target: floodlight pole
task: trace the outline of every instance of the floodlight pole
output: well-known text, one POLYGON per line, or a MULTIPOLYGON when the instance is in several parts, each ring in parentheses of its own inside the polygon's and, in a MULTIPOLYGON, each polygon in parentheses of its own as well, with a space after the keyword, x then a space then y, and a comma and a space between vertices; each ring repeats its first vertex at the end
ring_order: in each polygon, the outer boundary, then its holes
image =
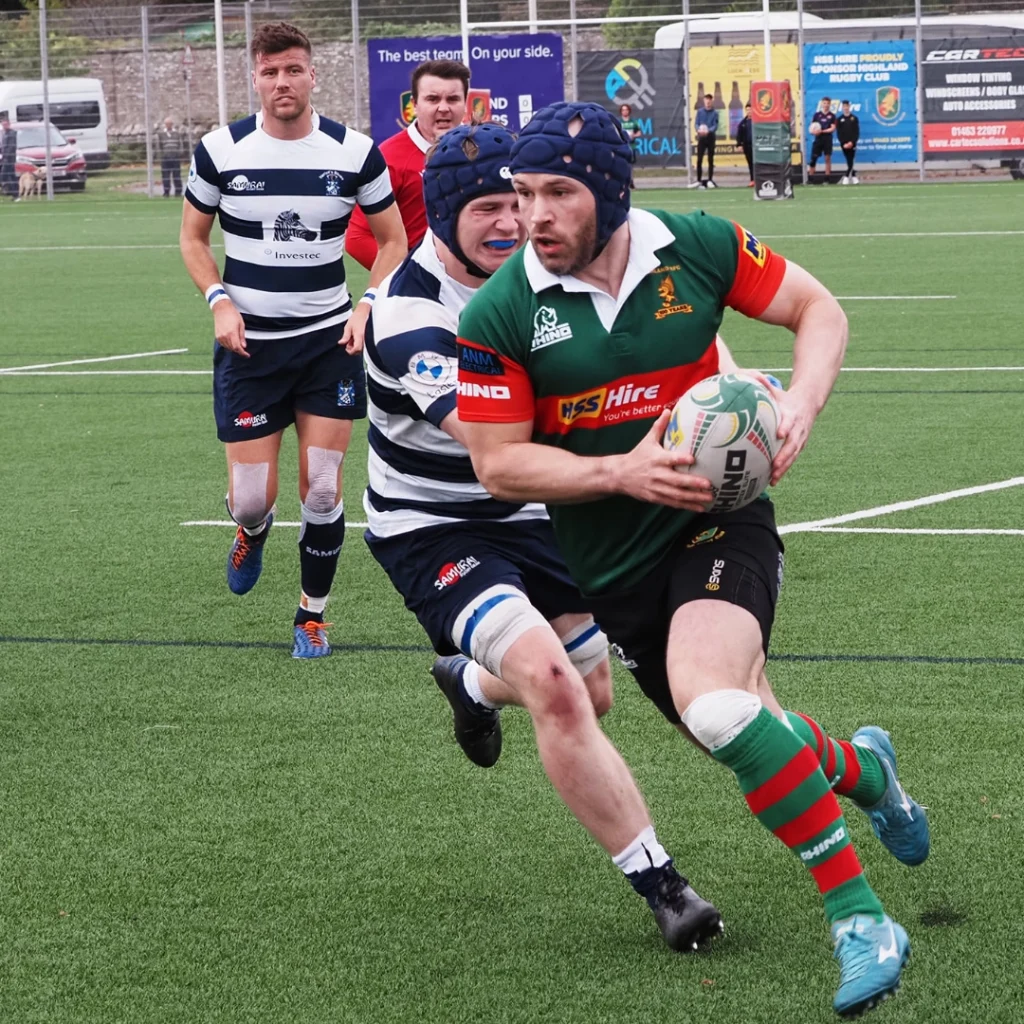
POLYGON ((917 154, 919 169, 919 180, 923 182, 925 178, 924 147, 924 138, 923 67, 922 60, 923 46, 922 5, 921 0, 915 0, 916 46, 917 83, 916 88, 917 112, 917 154))
POLYGON ((154 191, 153 154, 153 126, 151 120, 149 82, 149 31, 148 6, 142 6, 140 11, 141 21, 143 56, 143 110, 146 146, 147 184, 147 197, 152 198, 154 191))
POLYGON ((215 0, 214 10, 217 84, 218 110, 219 125, 223 126, 228 123, 226 96, 225 63, 222 0, 215 0))
POLYGON ((54 197, 50 132, 50 115, 48 82, 49 78, 48 57, 48 38, 46 14, 46 0, 40 0, 39 9, 39 22, 41 73, 42 81, 45 163, 48 201, 52 201, 54 197))
POLYGON ((693 183, 693 170, 690 151, 690 103, 691 95, 690 91, 689 66, 690 39, 689 34, 690 6, 690 0, 682 0, 682 12, 684 20, 682 49, 683 65, 684 147, 687 171, 687 186, 693 183))
POLYGON ((252 6, 253 0, 247 0, 244 6, 246 49, 247 83, 247 95, 248 115, 256 113, 256 104, 252 78, 252 69, 253 71, 251 52, 253 33, 252 6))
POLYGON ((769 20, 770 14, 770 0, 763 0, 763 23, 764 59, 765 77, 766 81, 772 81, 771 33, 769 20))
POLYGON ((361 130, 361 91, 359 69, 359 54, 361 43, 360 38, 359 5, 358 0, 352 0, 351 9, 354 86, 353 90, 354 110, 354 122, 357 130, 361 130))
POLYGON ((468 68, 470 65, 469 20, 468 9, 468 0, 460 0, 460 19, 462 42, 462 61, 468 68))
POLYGON ((799 130, 798 138, 801 161, 801 180, 805 186, 808 182, 808 169, 804 151, 805 137, 803 126, 803 118, 806 108, 806 89, 804 59, 804 39, 803 0, 798 0, 797 4, 798 24, 798 48, 801 107, 800 116, 798 120, 799 130))

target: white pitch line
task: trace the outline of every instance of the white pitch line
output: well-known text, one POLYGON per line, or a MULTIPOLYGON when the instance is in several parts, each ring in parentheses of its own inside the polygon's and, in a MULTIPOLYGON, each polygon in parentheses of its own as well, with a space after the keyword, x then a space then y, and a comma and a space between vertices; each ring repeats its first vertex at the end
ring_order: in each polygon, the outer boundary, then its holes
POLYGON ((850 296, 835 296, 836 300, 845 301, 863 300, 874 301, 897 301, 920 300, 954 300, 958 297, 955 295, 852 295, 850 296))
MULTIPOLYGON (((235 527, 236 523, 231 520, 197 520, 195 521, 185 521, 178 524, 183 527, 235 527)), ((345 529, 363 529, 369 527, 369 522, 351 521, 346 521, 345 529)), ((274 526, 298 528, 302 525, 300 521, 282 521, 274 519, 274 526)))
POLYGON ((968 239, 983 236, 1005 236, 1005 234, 1024 234, 1024 231, 839 231, 829 234, 759 234, 758 238, 767 239, 968 239))
MULTIPOLYGON (((1024 366, 971 366, 949 367, 853 367, 843 366, 840 372, 891 373, 927 373, 992 372, 1024 372, 1024 366)), ((792 373, 793 367, 783 367, 781 368, 761 368, 762 372, 783 373, 792 373)))
MULTIPOLYGON (((154 250, 179 249, 179 244, 173 244, 161 243, 159 244, 133 244, 111 245, 69 245, 35 246, 0 247, 0 252, 10 253, 21 252, 80 251, 117 250, 154 250)), ((210 248, 222 248, 223 244, 213 243, 210 248)))
POLYGON ((1002 481, 964 488, 882 506, 862 510, 824 519, 787 525, 779 528, 779 534, 814 532, 823 527, 836 526, 855 521, 941 503, 959 498, 1021 486, 1024 486, 1024 475, 1002 481))
POLYGON ((103 357, 88 358, 13 367, 0 368, 0 374, 42 370, 53 367, 58 367, 87 364, 91 364, 176 354, 188 353, 188 348, 177 348, 173 349, 126 354, 103 357))
POLYGON ((837 534, 877 534, 902 535, 957 536, 1024 536, 1024 529, 971 529, 893 528, 857 527, 819 527, 805 532, 837 534))
POLYGON ((25 371, 13 369, 0 371, 3 375, 13 377, 25 376, 29 377, 70 376, 164 376, 195 375, 212 376, 212 370, 125 370, 121 371, 99 370, 66 371, 60 370, 25 371))

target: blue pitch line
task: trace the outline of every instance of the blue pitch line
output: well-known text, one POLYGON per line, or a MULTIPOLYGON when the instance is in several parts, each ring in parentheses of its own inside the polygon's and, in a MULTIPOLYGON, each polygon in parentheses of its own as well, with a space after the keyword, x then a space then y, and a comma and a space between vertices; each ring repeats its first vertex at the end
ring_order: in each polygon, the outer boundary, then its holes
MULTIPOLYGON (((291 650, 291 644, 260 641, 169 640, 7 636, 0 635, 0 644, 47 644, 141 647, 291 650)), ((955 665, 1024 666, 1024 658, 1002 657, 974 657, 867 654, 783 654, 771 654, 769 661, 793 662, 890 663, 955 665)), ((432 648, 422 645, 355 644, 331 644, 334 651, 384 653, 432 653, 432 648)))

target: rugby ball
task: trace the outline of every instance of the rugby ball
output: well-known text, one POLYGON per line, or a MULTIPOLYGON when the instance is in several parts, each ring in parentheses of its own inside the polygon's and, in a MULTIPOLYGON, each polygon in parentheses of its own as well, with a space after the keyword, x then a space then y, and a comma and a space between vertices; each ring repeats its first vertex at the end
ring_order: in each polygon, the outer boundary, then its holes
POLYGON ((743 507, 756 499, 770 482, 773 460, 783 442, 777 437, 779 411, 770 391, 756 379, 742 374, 719 374, 701 381, 689 389, 675 404, 663 441, 668 451, 685 451, 695 457, 694 465, 678 467, 681 472, 703 477, 711 482, 714 499, 707 511, 715 513, 732 511, 743 507))
POLYGON ((704 136, 708 134, 708 126, 701 124, 703 125, 698 126, 697 131, 698 135, 704 136))
POLYGON ((821 131, 821 127, 818 121, 812 121, 809 127, 809 133, 812 135, 819 135, 821 131))

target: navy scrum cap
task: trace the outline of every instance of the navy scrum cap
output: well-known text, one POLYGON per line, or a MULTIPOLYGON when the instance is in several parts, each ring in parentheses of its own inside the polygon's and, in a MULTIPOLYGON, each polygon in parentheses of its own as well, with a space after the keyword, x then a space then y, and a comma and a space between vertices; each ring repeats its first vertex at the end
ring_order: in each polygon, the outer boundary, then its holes
POLYGON ((617 119, 599 104, 588 102, 557 102, 536 112, 520 134, 512 150, 512 173, 543 173, 569 176, 587 186, 594 195, 597 204, 598 244, 602 249, 612 234, 626 219, 629 210, 634 152, 617 119), (582 120, 581 130, 574 136, 569 133, 569 124, 577 118, 582 120))
POLYGON ((424 199, 430 228, 474 276, 485 277, 491 276, 466 257, 458 243, 456 229, 459 212, 470 201, 480 196, 514 191, 510 169, 510 158, 515 138, 503 125, 484 123, 475 125, 461 125, 444 134, 429 154, 423 174, 424 199))

